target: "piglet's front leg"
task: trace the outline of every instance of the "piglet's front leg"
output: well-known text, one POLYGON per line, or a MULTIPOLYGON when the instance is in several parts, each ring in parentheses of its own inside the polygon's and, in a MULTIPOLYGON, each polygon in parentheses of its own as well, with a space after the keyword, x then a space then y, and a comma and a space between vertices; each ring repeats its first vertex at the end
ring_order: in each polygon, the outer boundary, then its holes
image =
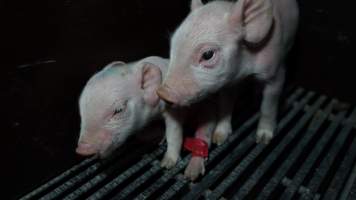
POLYGON ((218 96, 218 119, 217 123, 216 128, 212 136, 212 142, 215 144, 220 145, 224 143, 228 137, 232 132, 232 128, 231 124, 232 114, 234 109, 235 101, 235 96, 236 98, 235 91, 232 89, 227 89, 225 90, 220 92, 218 96))
POLYGON ((196 138, 189 138, 185 140, 185 146, 187 149, 192 151, 192 158, 191 158, 189 163, 185 170, 184 175, 184 176, 192 181, 196 180, 199 176, 200 175, 204 175, 205 171, 205 160, 207 159, 208 155, 208 149, 211 143, 211 136, 216 126, 216 122, 215 119, 213 120, 209 120, 199 125, 196 132, 195 137, 196 138), (190 147, 191 148, 187 148, 187 146, 190 147), (186 143, 190 143, 190 146, 189 144, 186 143))
POLYGON ((169 111, 171 112, 166 112, 163 114, 164 116, 166 128, 166 132, 167 150, 161 162, 161 167, 163 167, 169 169, 175 166, 180 157, 180 153, 182 144, 183 133, 181 116, 178 115, 180 114, 173 111, 169 111))
POLYGON ((184 143, 185 148, 192 151, 192 156, 187 167, 186 168, 184 174, 184 176, 192 181, 196 180, 199 176, 200 174, 203 175, 205 174, 205 163, 204 163, 207 158, 208 154, 208 150, 209 146, 208 145, 205 141, 198 138, 187 138, 184 143), (196 151, 200 151, 201 153, 202 154, 195 152, 196 151), (196 149, 201 149, 199 150, 196 149))
POLYGON ((262 142, 263 143, 268 144, 273 137, 276 126, 278 108, 278 104, 285 77, 285 70, 282 65, 279 70, 277 74, 271 81, 267 83, 263 91, 263 97, 260 110, 261 110, 261 116, 258 125, 256 136, 256 142, 258 143, 262 142))

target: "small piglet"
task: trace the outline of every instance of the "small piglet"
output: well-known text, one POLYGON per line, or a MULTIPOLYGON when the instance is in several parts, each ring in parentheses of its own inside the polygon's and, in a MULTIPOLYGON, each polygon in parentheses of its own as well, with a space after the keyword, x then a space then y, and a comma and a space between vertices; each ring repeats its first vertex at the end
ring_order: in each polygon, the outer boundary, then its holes
MULTIPOLYGON (((171 40, 170 63, 166 78, 157 92, 161 98, 176 105, 185 106, 205 98, 211 94, 234 85, 247 76, 253 75, 264 83, 263 96, 261 107, 261 117, 259 121, 257 132, 257 142, 269 143, 275 130, 278 102, 281 90, 284 83, 285 71, 284 63, 286 55, 292 46, 297 27, 299 11, 296 0, 239 0, 235 3, 226 1, 214 1, 205 5, 199 0, 191 0, 191 12, 175 32, 171 40)), ((230 107, 233 103, 225 104, 225 107, 230 107)), ((223 103, 219 103, 220 107, 224 107, 223 103)), ((229 100, 222 98, 223 102, 229 100)))
MULTIPOLYGON (((155 118, 163 117, 166 125, 166 130, 167 150, 161 163, 162 167, 170 168, 174 166, 178 160, 180 156, 181 147, 183 142, 183 131, 182 124, 186 122, 194 123, 196 128, 195 135, 195 139, 206 145, 206 151, 210 143, 211 137, 216 125, 216 107, 213 102, 201 103, 197 105, 182 109, 169 108, 164 101, 160 100, 156 93, 156 90, 162 82, 163 77, 166 73, 168 65, 168 60, 158 57, 149 57, 139 61, 127 64, 120 62, 114 62, 110 64, 90 78, 81 94, 79 102, 81 121, 81 126, 80 135, 76 152, 82 155, 91 155, 96 154, 102 157, 109 155, 114 150, 124 143, 129 136, 137 132, 155 118), (191 116, 187 115, 192 112, 191 116)), ((199 175, 204 173, 205 156, 193 156, 188 165, 185 172, 186 177, 195 180, 199 175)))

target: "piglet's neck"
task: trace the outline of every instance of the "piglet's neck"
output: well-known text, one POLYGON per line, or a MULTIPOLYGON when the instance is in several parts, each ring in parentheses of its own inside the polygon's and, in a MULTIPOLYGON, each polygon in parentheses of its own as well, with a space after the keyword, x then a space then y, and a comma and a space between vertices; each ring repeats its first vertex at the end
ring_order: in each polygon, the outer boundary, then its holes
POLYGON ((243 49, 240 53, 240 60, 235 60, 235 65, 239 66, 239 68, 237 68, 237 71, 232 79, 233 79, 232 83, 230 84, 234 85, 240 82, 246 78, 257 73, 258 73, 255 69, 255 64, 256 66, 255 59, 255 55, 252 54, 245 49, 243 49))

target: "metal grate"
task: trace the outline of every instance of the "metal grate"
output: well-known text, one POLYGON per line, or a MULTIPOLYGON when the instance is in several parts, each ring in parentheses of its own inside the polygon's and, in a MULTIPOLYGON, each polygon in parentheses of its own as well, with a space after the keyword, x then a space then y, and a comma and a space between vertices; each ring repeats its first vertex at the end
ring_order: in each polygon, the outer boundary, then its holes
POLYGON ((335 99, 331 99, 300 88, 293 90, 285 102, 286 106, 282 110, 276 136, 269 145, 255 144, 255 131, 259 114, 255 114, 242 124, 238 124, 238 128, 223 145, 211 149, 206 167, 206 174, 194 184, 184 179, 182 174, 191 156, 186 154, 174 169, 168 170, 161 169, 158 162, 162 157, 165 149, 164 145, 160 145, 157 149, 137 160, 137 162, 118 174, 114 173, 121 164, 116 160, 101 162, 94 158, 87 159, 40 187, 20 199, 88 199, 92 200, 99 199, 207 199, 347 199, 356 199, 356 167, 354 168, 356 157, 356 145, 355 132, 356 108, 353 107, 338 109, 340 103, 335 99))

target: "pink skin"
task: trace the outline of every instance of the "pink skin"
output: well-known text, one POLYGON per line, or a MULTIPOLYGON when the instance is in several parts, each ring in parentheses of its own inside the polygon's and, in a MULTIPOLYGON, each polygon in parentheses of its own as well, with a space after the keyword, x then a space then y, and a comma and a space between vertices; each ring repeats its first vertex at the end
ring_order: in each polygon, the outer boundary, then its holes
MULTIPOLYGON (((214 130, 216 122, 215 118, 216 112, 215 105, 210 103, 202 103, 187 109, 172 109, 166 106, 165 102, 159 99, 156 93, 157 87, 161 84, 163 75, 165 75, 168 64, 168 60, 157 57, 148 57, 137 62, 126 64, 119 62, 111 63, 102 70, 90 78, 83 91, 79 101, 81 121, 81 128, 80 135, 76 152, 81 155, 86 156, 97 154, 101 157, 106 157, 114 150, 124 143, 128 137, 138 131, 154 119, 163 116, 166 123, 166 130, 167 150, 161 163, 162 167, 170 168, 174 166, 178 160, 182 144, 183 130, 182 126, 189 113, 202 113, 203 118, 193 123, 198 127, 197 136, 202 138, 210 144, 211 135, 214 130)), ((204 169, 204 159, 194 159, 194 164, 190 164, 187 170, 187 177, 193 180, 200 174, 202 174, 204 169)), ((193 116, 185 121, 190 123, 197 117, 193 116)))
POLYGON ((166 70, 167 60, 157 57, 149 57, 140 61, 133 63, 125 64, 121 62, 115 62, 110 64, 91 78, 86 85, 81 95, 79 103, 81 120, 81 128, 80 135, 76 152, 82 155, 90 155, 97 154, 102 157, 109 155, 112 151, 118 147, 131 135, 144 126, 151 120, 158 116, 161 112, 162 107, 156 94, 155 90, 162 81, 161 76, 161 71, 166 70))
POLYGON ((78 144, 78 146, 76 150, 77 153, 84 156, 89 156, 97 153, 102 154, 104 154, 111 144, 112 138, 112 134, 105 132, 101 133, 95 134, 91 134, 92 137, 86 137, 86 139, 81 139, 78 144), (100 141, 102 141, 99 143, 94 141, 100 141), (99 138, 95 138, 96 135, 99 138), (93 141, 89 141, 92 140, 94 140, 93 141), (101 150, 102 148, 102 152, 101 150))
POLYGON ((157 91, 158 95, 163 99, 171 103, 181 106, 185 106, 197 102, 218 91, 227 86, 231 87, 239 81, 252 74, 266 84, 263 93, 263 99, 261 105, 261 118, 258 126, 257 137, 257 142, 268 143, 272 137, 275 127, 279 96, 284 82, 284 61, 287 54, 292 45, 298 22, 298 8, 295 0, 240 0, 235 3, 224 1, 214 1, 205 5, 199 0, 192 0, 191 7, 191 12, 175 32, 171 41, 170 61, 168 73, 162 85, 157 91))

